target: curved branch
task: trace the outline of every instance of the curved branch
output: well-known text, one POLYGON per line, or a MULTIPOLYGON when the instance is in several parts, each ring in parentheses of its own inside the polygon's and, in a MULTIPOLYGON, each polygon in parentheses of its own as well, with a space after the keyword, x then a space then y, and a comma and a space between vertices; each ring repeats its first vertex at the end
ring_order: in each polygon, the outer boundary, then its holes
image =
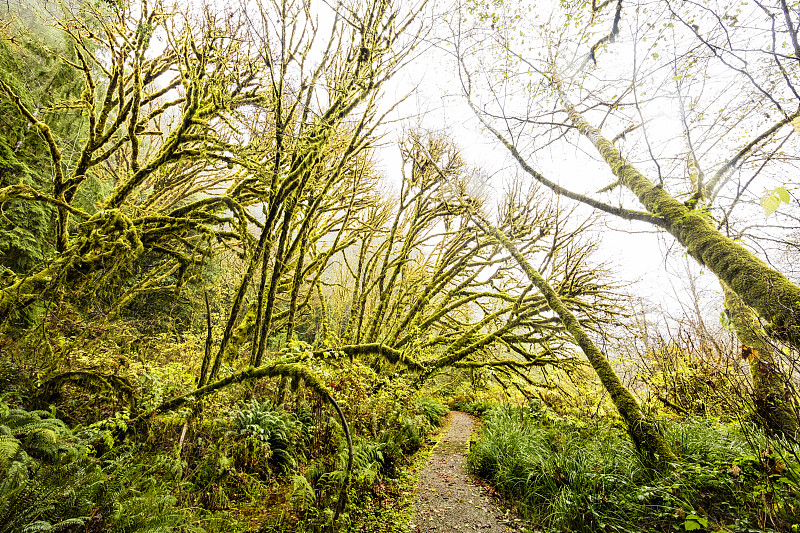
POLYGON ((191 392, 163 403, 154 409, 138 416, 129 422, 129 426, 135 426, 146 418, 195 402, 232 384, 255 380, 264 377, 272 377, 285 376, 302 378, 306 386, 324 397, 335 409, 340 419, 348 444, 348 463, 345 476, 339 495, 333 520, 334 524, 343 510, 346 502, 346 492, 351 476, 353 460, 353 445, 348 423, 340 407, 322 381, 314 374, 299 363, 302 357, 295 357, 280 362, 255 368, 251 368, 202 387, 191 392))
POLYGON ((21 184, 11 185, 0 189, 0 204, 13 199, 36 201, 52 205, 66 210, 72 214, 84 220, 91 218, 91 215, 80 209, 74 207, 56 198, 43 194, 29 186, 21 184))
POLYGON ((483 368, 488 367, 493 368, 497 367, 520 368, 526 368, 534 366, 539 367, 539 366, 554 365, 560 361, 554 358, 548 358, 540 357, 533 360, 524 362, 520 361, 512 360, 476 361, 462 361, 452 364, 453 367, 460 368, 483 368))
POLYGON ((395 349, 380 343, 371 343, 367 344, 348 345, 330 350, 323 350, 315 351, 314 355, 318 357, 324 356, 325 352, 336 351, 340 351, 351 357, 358 355, 378 355, 382 356, 393 363, 402 363, 412 370, 417 371, 424 371, 425 367, 414 359, 405 355, 403 351, 395 349))

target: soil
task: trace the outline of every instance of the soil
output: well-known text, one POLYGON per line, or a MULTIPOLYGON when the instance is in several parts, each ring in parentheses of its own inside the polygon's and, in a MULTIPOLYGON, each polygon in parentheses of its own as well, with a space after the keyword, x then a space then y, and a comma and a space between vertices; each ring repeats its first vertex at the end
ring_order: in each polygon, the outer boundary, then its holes
POLYGON ((469 477, 465 470, 465 455, 468 451, 470 439, 474 425, 472 416, 456 411, 450 413, 451 423, 447 432, 436 446, 427 465, 420 474, 414 515, 410 528, 410 533, 441 532, 455 532, 504 533, 525 531, 520 527, 521 522, 510 509, 501 510, 500 502, 492 495, 491 488, 482 486, 475 480, 469 477))

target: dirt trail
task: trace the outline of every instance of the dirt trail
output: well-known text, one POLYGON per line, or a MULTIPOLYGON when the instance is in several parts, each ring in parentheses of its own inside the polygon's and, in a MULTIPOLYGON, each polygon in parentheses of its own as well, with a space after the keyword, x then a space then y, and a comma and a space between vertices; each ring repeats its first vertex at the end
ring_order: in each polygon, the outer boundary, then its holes
POLYGON ((465 454, 468 450, 469 441, 474 423, 468 414, 453 411, 450 428, 435 448, 427 465, 421 472, 418 487, 418 495, 415 504, 415 512, 410 529, 410 533, 438 532, 451 532, 455 531, 489 533, 504 533, 521 531, 518 520, 509 513, 500 510, 484 488, 475 483, 465 472, 465 454))

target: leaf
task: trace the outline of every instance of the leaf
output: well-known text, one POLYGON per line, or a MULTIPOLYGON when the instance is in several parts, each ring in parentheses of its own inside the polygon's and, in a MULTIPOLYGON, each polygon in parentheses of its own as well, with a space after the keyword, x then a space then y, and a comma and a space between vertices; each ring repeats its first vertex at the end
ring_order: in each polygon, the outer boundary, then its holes
POLYGON ((686 531, 689 531, 703 529, 708 526, 708 522, 707 518, 704 518, 692 513, 693 514, 688 514, 684 523, 684 527, 686 531))
POLYGON ((791 123, 795 130, 798 135, 800 135, 800 117, 796 117, 798 118, 793 119, 791 123))
POLYGON ((700 516, 693 513, 688 514, 684 523, 684 528, 688 531, 702 529, 708 527, 708 519, 700 516))
POLYGON ((10 461, 20 450, 20 445, 18 440, 12 436, 8 435, 0 435, 0 467, 5 468, 10 461))
POLYGON ((767 217, 775 213, 782 202, 788 204, 791 202, 791 196, 785 186, 781 186, 774 189, 766 191, 760 202, 764 210, 767 217))
POLYGON ((680 75, 677 75, 672 77, 672 78, 674 81, 678 81, 682 79, 684 77, 680 75))
POLYGON ((767 217, 771 216, 776 211, 780 204, 780 198, 773 194, 767 196, 762 198, 761 201, 762 208, 763 208, 767 217))

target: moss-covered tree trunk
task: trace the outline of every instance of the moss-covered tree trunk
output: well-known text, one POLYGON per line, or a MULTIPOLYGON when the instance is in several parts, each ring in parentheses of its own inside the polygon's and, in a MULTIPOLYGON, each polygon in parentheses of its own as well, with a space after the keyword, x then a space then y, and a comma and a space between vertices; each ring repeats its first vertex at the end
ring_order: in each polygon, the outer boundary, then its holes
POLYGON ((512 241, 503 233, 478 214, 473 214, 484 231, 496 238, 518 263, 532 284, 538 288, 544 296, 548 305, 559 317, 564 326, 587 357, 612 401, 625 422, 629 435, 637 447, 651 463, 662 466, 676 457, 651 420, 643 413, 636 399, 629 390, 624 387, 609 361, 588 335, 575 316, 564 304, 556 292, 518 250, 512 241))
POLYGON ((800 350, 800 288, 779 272, 771 268, 739 244, 722 234, 703 210, 695 210, 691 206, 677 200, 660 186, 646 177, 627 161, 609 140, 605 139, 597 128, 592 127, 561 94, 570 118, 579 132, 592 142, 621 184, 630 190, 639 200, 648 212, 658 217, 659 225, 665 229, 700 263, 716 274, 720 281, 729 286, 750 307, 769 322, 770 333, 800 350))
POLYGON ((721 283, 725 297, 724 302, 726 312, 743 346, 742 355, 748 358, 752 375, 755 410, 757 416, 763 423, 766 431, 773 434, 794 435, 798 427, 797 415, 792 408, 791 390, 786 385, 784 378, 775 363, 773 347, 770 343, 758 317, 752 309, 745 304, 739 296, 724 283, 721 283))

